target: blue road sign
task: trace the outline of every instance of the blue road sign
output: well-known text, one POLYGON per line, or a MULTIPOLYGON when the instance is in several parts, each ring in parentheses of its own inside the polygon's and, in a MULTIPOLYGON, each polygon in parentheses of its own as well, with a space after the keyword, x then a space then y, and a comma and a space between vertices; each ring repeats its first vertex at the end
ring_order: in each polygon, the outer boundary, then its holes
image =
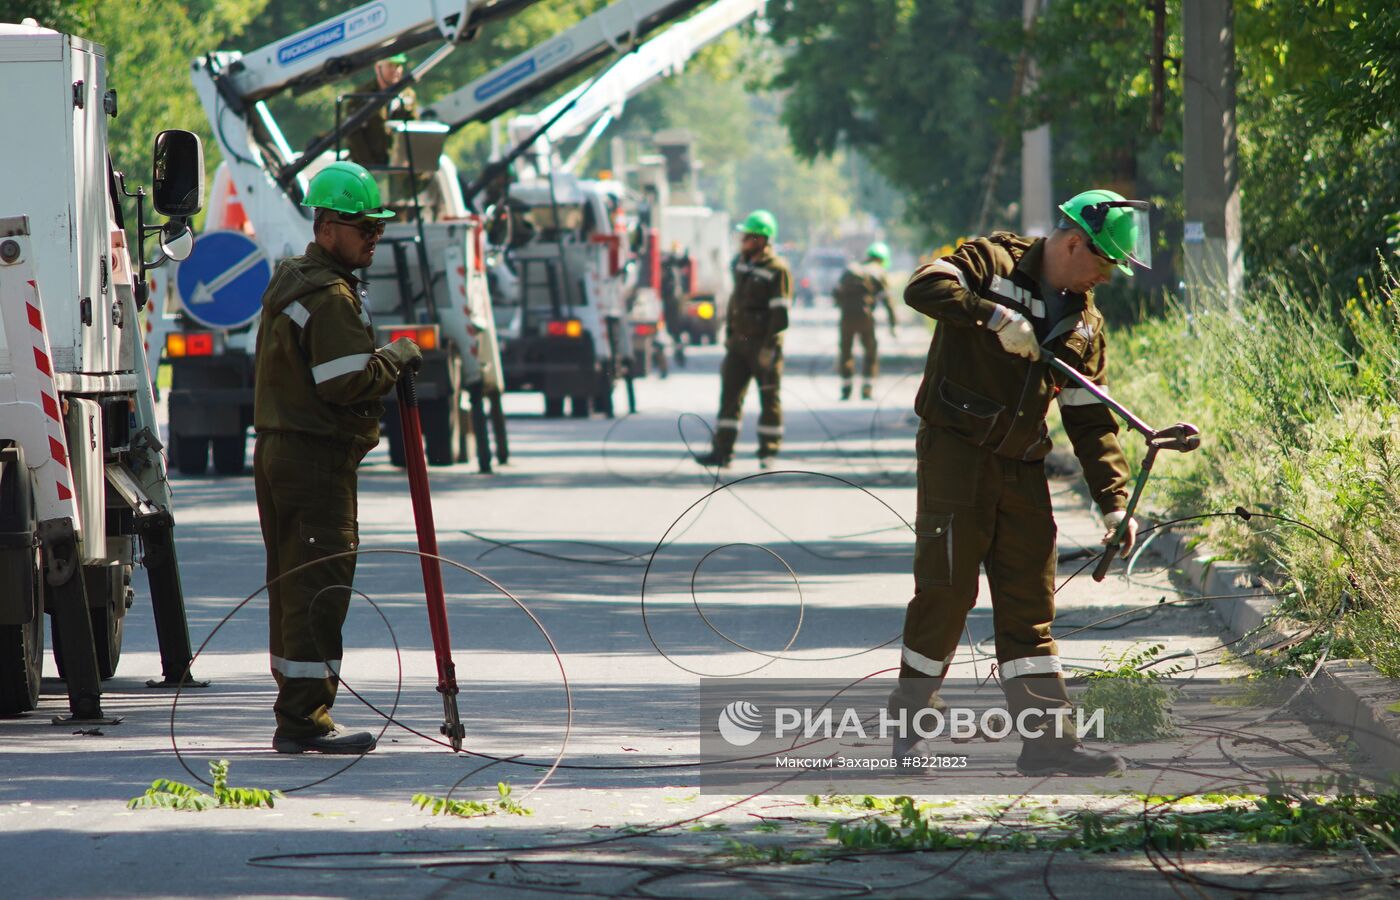
POLYGON ((262 297, 271 279, 271 266, 261 248, 251 239, 239 231, 211 231, 197 237, 190 256, 179 265, 176 281, 183 310, 200 324, 213 328, 235 328, 250 322, 260 310, 262 297))

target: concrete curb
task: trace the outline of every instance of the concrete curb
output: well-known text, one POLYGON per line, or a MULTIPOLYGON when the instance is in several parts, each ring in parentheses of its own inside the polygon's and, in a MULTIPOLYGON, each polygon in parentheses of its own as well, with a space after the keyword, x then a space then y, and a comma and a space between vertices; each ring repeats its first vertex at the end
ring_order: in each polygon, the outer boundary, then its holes
MULTIPOLYGON (((1313 702, 1332 721, 1350 729, 1353 741, 1386 773, 1400 774, 1400 693, 1400 681, 1383 676, 1365 660, 1333 660, 1324 664, 1314 680, 1313 702)), ((1210 605, 1221 620, 1226 634, 1236 641, 1263 627, 1267 631, 1276 600, 1260 594, 1261 582, 1246 564, 1217 559, 1200 546, 1193 546, 1193 535, 1166 531, 1156 536, 1149 550, 1164 559, 1204 595, 1214 598, 1210 605)))

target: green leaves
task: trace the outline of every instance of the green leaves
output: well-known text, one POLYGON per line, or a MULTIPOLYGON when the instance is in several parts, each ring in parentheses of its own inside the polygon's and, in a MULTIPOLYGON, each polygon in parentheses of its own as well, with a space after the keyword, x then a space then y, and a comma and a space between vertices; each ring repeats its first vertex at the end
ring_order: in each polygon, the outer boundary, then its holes
POLYGON ((470 800, 458 800, 419 793, 414 795, 411 800, 413 805, 434 815, 449 815, 467 818, 504 814, 522 816, 533 815, 532 811, 511 798, 511 786, 504 781, 497 784, 498 799, 494 801, 470 800))
POLYGON ((276 799, 285 799, 280 791, 255 788, 229 787, 227 783, 229 764, 227 760, 210 761, 209 766, 212 779, 213 796, 206 794, 188 785, 164 779, 156 779, 145 793, 128 801, 127 806, 132 809, 159 808, 187 811, 202 811, 213 808, 232 808, 249 809, 274 807, 276 799))

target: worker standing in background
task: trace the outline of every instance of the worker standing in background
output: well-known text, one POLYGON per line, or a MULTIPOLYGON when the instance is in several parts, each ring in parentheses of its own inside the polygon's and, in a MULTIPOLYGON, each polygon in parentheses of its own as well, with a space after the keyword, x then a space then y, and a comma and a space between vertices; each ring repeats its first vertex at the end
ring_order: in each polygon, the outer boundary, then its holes
MULTIPOLYGON (((1041 360, 1042 347, 1104 387, 1107 369, 1104 318, 1094 305, 1093 290, 1119 269, 1132 274, 1131 264, 1150 267, 1149 205, 1102 189, 1080 193, 1060 206, 1062 217, 1049 238, 1033 239, 1003 232, 969 241, 918 270, 904 292, 907 305, 938 322, 915 404, 919 415, 914 595, 906 611, 899 683, 890 698, 890 713, 912 718, 929 706, 952 660, 978 591, 979 570, 984 566, 991 593, 998 674, 1013 722, 1025 713, 1045 728, 1036 738, 1024 734, 1018 769, 1024 775, 1102 775, 1121 771, 1124 762, 1114 754, 1086 750, 1073 733, 1056 735, 1046 721, 1071 709, 1052 628, 1057 561, 1056 528, 1043 460, 1051 448, 1045 419, 1051 400, 1058 400, 1065 430, 1108 529, 1106 543, 1126 516, 1128 472, 1113 415, 1094 393, 1070 384, 1041 360)), ((917 735, 895 740, 894 757, 903 761, 916 744, 917 735)), ((1129 519, 1122 554, 1126 556, 1136 540, 1136 523, 1129 519)))
POLYGON ((869 400, 873 395, 873 385, 879 371, 878 345, 875 322, 875 306, 882 305, 887 313, 891 336, 897 332, 895 313, 889 299, 886 272, 890 262, 890 250, 884 242, 874 242, 867 249, 864 261, 850 264, 843 273, 833 293, 840 310, 839 369, 841 380, 841 401, 851 399, 855 368, 853 345, 858 337, 861 343, 863 356, 861 398, 869 400))
MULTIPOLYGON (((359 128, 345 137, 345 144, 350 160, 364 167, 386 167, 390 162, 391 135, 386 123, 389 119, 414 120, 417 116, 415 91, 410 87, 401 91, 396 97, 380 108, 359 128)), ((382 93, 403 79, 407 56, 399 54, 375 63, 375 79, 357 88, 356 95, 368 95, 382 93)), ((350 116, 362 105, 369 100, 369 96, 361 96, 351 103, 345 115, 350 116)))
POLYGON ((354 271, 369 266, 388 217, 373 177, 358 164, 336 161, 312 178, 303 205, 314 209, 313 239, 303 255, 281 261, 264 295, 257 347, 255 391, 255 492, 267 557, 270 665, 278 690, 273 748, 278 752, 365 753, 377 744, 370 732, 351 733, 334 723, 329 712, 336 696, 342 651, 341 630, 348 607, 358 545, 357 468, 364 455, 378 444, 383 395, 393 389, 403 368, 422 358, 418 346, 405 337, 378 349, 354 271), (303 565, 346 554, 287 575, 303 565))
POLYGON ((768 468, 779 451, 783 432, 780 386, 782 370, 782 332, 787 328, 792 294, 791 274, 785 261, 772 249, 778 229, 775 217, 767 210, 754 210, 737 229, 741 234, 741 251, 732 264, 734 287, 727 309, 725 355, 721 368, 721 399, 711 451, 695 459, 704 466, 727 467, 731 463, 741 421, 743 405, 750 380, 758 382, 760 404, 758 456, 761 468, 768 468))

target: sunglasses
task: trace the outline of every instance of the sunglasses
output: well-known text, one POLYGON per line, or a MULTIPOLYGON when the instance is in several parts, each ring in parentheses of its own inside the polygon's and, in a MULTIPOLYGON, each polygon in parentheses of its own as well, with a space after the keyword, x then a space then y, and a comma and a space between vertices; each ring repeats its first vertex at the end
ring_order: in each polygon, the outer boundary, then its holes
POLYGON ((385 230, 385 224, 381 221, 370 224, 363 224, 351 222, 333 221, 330 224, 353 228, 358 231, 363 239, 367 240, 381 236, 385 230))

